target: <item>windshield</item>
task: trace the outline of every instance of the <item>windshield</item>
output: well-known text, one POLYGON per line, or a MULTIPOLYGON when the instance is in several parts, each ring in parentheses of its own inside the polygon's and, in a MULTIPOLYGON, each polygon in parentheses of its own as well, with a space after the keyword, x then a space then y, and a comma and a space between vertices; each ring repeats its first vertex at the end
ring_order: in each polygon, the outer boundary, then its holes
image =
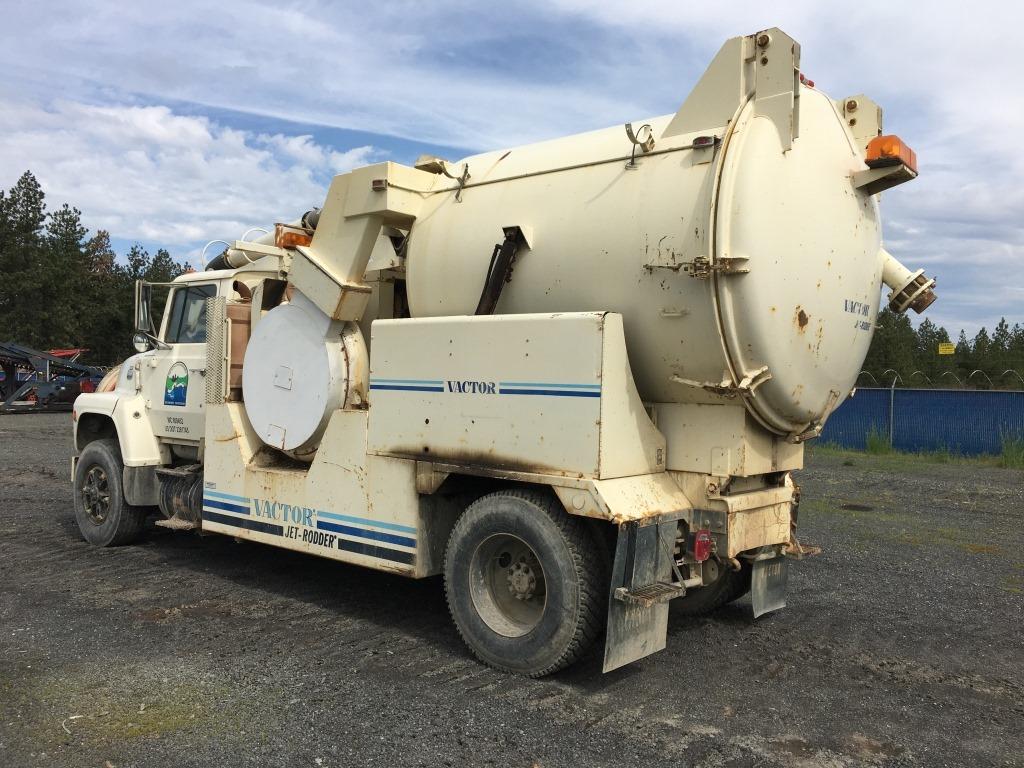
POLYGON ((166 328, 164 341, 168 343, 206 343, 206 299, 217 295, 216 284, 203 284, 177 288, 172 292, 171 305, 166 328))

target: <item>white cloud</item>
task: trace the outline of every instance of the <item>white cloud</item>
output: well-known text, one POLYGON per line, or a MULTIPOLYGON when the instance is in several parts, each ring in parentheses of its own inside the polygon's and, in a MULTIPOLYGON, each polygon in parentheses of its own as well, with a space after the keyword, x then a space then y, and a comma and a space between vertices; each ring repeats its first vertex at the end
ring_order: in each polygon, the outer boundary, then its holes
POLYGON ((954 328, 992 326, 1001 314, 1022 321, 1019 298, 1024 286, 1024 155, 1017 146, 1024 129, 1024 101, 1013 84, 1024 5, 940 0, 928 4, 865 0, 855 6, 807 0, 788 2, 681 3, 677 0, 477 2, 389 3, 245 0, 114 3, 52 0, 5 7, 6 43, 0 48, 1 92, 25 114, 1 114, 0 173, 8 179, 27 162, 57 194, 105 221, 120 235, 176 238, 175 243, 279 216, 322 200, 325 183, 318 170, 358 162, 366 148, 339 153, 307 136, 261 136, 167 110, 135 112, 125 105, 182 103, 459 147, 486 149, 534 141, 675 110, 723 40, 776 24, 802 42, 802 68, 832 97, 865 92, 883 104, 887 129, 901 135, 919 152, 921 177, 883 196, 889 249, 909 264, 934 266, 940 281, 940 298, 928 315, 954 328))
POLYGON ((0 100, 0 132, 4 137, 4 150, 0 154, 0 178, 12 180, 28 167, 36 173, 53 206, 67 200, 82 210, 88 227, 108 229, 116 237, 154 242, 194 251, 196 242, 239 237, 249 227, 293 218, 321 202, 330 176, 377 159, 378 151, 367 145, 341 152, 318 144, 309 136, 270 135, 235 130, 202 117, 176 115, 168 107, 96 106, 62 100, 46 107, 0 100))

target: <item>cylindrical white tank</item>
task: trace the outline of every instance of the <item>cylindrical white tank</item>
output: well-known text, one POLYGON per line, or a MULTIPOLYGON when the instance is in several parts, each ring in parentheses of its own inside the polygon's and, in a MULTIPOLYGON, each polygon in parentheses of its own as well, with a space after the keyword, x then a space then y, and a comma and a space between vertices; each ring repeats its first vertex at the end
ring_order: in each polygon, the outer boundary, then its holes
POLYGON ((671 116, 649 120, 656 142, 651 154, 637 153, 636 168, 626 168, 632 145, 621 127, 466 158, 471 176, 458 201, 452 193, 429 195, 409 237, 407 276, 410 311, 416 317, 474 313, 495 244, 501 240, 503 227, 517 225, 530 233, 530 248, 519 252, 511 281, 504 287, 496 313, 607 310, 623 313, 631 367, 641 396, 648 402, 717 402, 722 396, 703 384, 748 383, 753 387, 734 392, 765 427, 778 434, 795 436, 821 422, 851 391, 867 350, 880 299, 881 237, 877 198, 855 188, 850 175, 867 167, 833 101, 815 89, 799 87, 799 136, 785 152, 774 121, 756 115, 751 101, 728 126, 702 133, 718 138, 712 148, 691 148, 698 134, 662 136, 671 116))
POLYGON ((247 344, 244 357, 242 389, 248 418, 262 441, 299 460, 312 461, 334 410, 348 406, 359 406, 364 403, 368 377, 366 346, 358 325, 330 320, 304 295, 296 291, 289 300, 270 310, 258 323, 247 344))

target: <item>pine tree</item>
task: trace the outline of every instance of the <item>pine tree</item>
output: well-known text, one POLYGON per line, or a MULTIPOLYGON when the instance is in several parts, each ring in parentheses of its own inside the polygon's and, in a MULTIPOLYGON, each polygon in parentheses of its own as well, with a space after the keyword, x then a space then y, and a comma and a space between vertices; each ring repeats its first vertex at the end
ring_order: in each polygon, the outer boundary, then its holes
POLYGON ((91 273, 97 275, 109 275, 113 271, 116 255, 111 246, 109 232, 105 230, 97 230, 96 234, 86 242, 84 250, 86 262, 91 273))
POLYGON ((90 277, 85 252, 86 229, 81 223, 81 212, 65 203, 61 208, 48 215, 43 258, 39 266, 42 279, 39 300, 33 308, 43 347, 75 347, 84 344, 89 313, 93 310, 89 288, 90 277))
POLYGON ((41 266, 43 246, 43 226, 46 216, 44 193, 35 177, 27 170, 0 201, 0 317, 0 339, 31 344, 43 338, 44 332, 37 326, 43 281, 41 266))
POLYGON ((915 369, 915 352, 919 341, 906 315, 900 315, 885 308, 878 314, 877 327, 863 367, 881 384, 889 385, 894 377, 893 373, 885 371, 895 371, 905 386, 907 379, 915 369))
POLYGON ((918 384, 929 382, 932 386, 945 370, 949 370, 950 363, 946 362, 948 356, 939 356, 938 351, 940 343, 949 342, 949 337, 946 329, 936 325, 927 318, 918 327, 916 333, 915 358, 916 370, 922 373, 915 378, 918 384))

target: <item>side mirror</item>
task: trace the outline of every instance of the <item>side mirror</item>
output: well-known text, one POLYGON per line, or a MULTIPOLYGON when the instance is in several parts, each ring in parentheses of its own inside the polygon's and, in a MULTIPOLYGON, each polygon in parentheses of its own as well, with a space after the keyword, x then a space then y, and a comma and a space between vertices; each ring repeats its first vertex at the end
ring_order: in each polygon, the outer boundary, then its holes
POLYGON ((151 306, 152 296, 152 285, 138 279, 135 284, 134 321, 135 330, 146 334, 155 335, 156 330, 153 322, 151 306))
POLYGON ((148 351, 152 346, 149 338, 145 333, 139 332, 134 335, 132 340, 133 346, 137 352, 142 353, 148 351))

